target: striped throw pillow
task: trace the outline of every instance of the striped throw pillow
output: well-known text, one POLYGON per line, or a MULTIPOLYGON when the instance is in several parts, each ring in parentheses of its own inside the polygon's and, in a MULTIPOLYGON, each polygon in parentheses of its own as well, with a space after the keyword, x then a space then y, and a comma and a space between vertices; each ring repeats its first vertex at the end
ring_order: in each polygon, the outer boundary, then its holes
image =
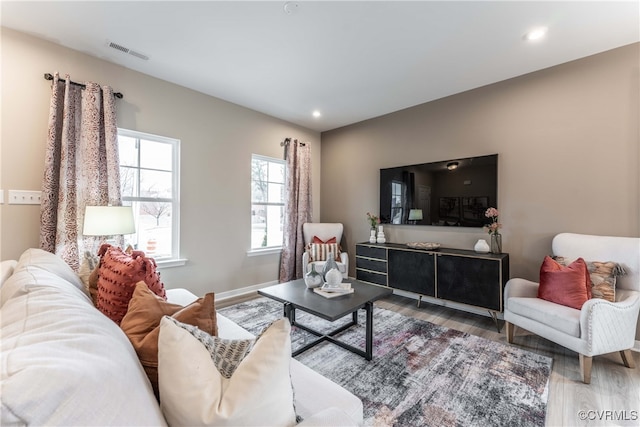
POLYGON ((309 256, 309 262, 320 261, 326 261, 330 253, 332 253, 336 261, 340 261, 340 246, 336 243, 311 243, 308 248, 309 256))

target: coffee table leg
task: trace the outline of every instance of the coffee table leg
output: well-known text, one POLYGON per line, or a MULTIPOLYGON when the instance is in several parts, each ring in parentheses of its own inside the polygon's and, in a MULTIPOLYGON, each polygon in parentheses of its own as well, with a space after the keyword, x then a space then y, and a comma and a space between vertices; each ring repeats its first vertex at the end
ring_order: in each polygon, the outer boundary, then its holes
MULTIPOLYGON (((372 350, 373 342, 372 344, 373 334, 373 302, 367 302, 364 307, 366 312, 366 351, 365 349, 366 357, 365 355, 366 360, 372 360, 372 350)), ((357 313, 356 311, 354 314, 354 320, 357 313)))
POLYGON ((295 323, 295 306, 289 303, 284 303, 284 316, 289 319, 291 325, 293 326, 295 323))

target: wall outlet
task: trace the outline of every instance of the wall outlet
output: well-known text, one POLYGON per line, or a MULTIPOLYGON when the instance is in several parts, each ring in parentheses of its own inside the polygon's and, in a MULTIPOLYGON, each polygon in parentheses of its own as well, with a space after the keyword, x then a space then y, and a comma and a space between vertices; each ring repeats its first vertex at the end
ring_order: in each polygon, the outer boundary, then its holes
POLYGON ((35 191, 13 190, 9 190, 8 204, 28 204, 39 205, 41 202, 41 191, 35 191))

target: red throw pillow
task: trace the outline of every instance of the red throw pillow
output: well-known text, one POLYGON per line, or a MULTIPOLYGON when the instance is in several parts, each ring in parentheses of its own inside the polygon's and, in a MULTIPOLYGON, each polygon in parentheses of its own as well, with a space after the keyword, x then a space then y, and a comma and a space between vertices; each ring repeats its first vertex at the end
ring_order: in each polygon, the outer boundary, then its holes
POLYGON ((322 241, 319 237, 315 236, 314 235, 312 243, 321 244, 327 243, 325 244, 337 243, 337 241, 336 237, 333 237, 329 239, 326 241, 322 241))
POLYGON ((139 281, 143 281, 153 293, 166 300, 166 294, 164 286, 156 269, 156 262, 151 258, 146 258, 143 251, 134 251, 130 254, 125 253, 120 248, 105 244, 100 247, 98 254, 101 258, 99 269, 97 300, 97 308, 108 317, 119 324, 126 313, 136 285, 139 281))
POLYGON ((590 297, 590 290, 591 286, 589 274, 586 263, 582 258, 579 258, 568 266, 563 266, 548 256, 546 256, 540 269, 540 283, 537 296, 542 299, 580 310, 582 306, 590 297))

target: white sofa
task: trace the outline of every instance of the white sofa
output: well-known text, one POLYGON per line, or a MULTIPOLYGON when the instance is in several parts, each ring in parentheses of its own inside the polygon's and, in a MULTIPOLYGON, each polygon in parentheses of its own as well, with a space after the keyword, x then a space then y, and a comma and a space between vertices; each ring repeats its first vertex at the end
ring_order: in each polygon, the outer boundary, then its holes
POLYGON ((579 353, 582 381, 590 384, 592 357, 605 353, 620 352, 624 365, 633 369, 634 363, 629 350, 634 347, 634 338, 639 340, 640 332, 638 328, 640 304, 640 238, 601 236, 566 233, 561 233, 554 237, 552 244, 552 253, 571 261, 580 257, 587 261, 612 261, 621 265, 627 273, 617 277, 614 303, 598 298, 589 299, 579 310, 554 303, 537 297, 539 283, 519 278, 513 278, 506 283, 504 294, 505 307, 504 316, 508 343, 512 343, 514 338, 514 325, 521 327, 542 337, 579 353))
MULTIPOLYGON (((0 281, 1 357, 0 388, 1 392, 0 425, 73 425, 164 426, 166 422, 148 379, 127 337, 118 326, 93 306, 78 276, 57 256, 38 249, 28 249, 17 261, 3 261, 0 281)), ((296 413, 304 419, 299 426, 357 425, 363 422, 363 403, 351 393, 292 358, 290 367, 296 413)), ((252 337, 249 333, 225 317, 217 315, 219 336, 226 338, 252 337)), ((169 299, 177 303, 190 303, 196 296, 185 290, 168 290, 169 299)))

